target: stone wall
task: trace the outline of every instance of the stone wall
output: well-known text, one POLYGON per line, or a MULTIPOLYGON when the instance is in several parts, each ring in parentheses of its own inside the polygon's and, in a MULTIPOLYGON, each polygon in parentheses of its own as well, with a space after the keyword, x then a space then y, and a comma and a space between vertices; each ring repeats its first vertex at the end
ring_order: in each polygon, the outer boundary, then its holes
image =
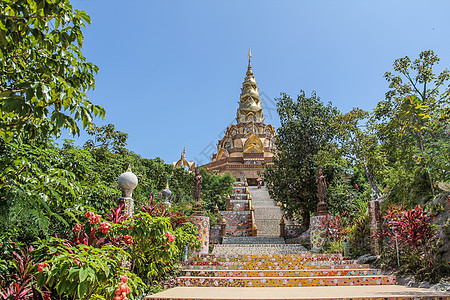
POLYGON ((438 196, 433 199, 434 210, 436 210, 437 215, 433 222, 437 228, 437 236, 442 244, 438 249, 438 253, 439 257, 446 261, 450 261, 450 199, 450 194, 446 193, 438 196))

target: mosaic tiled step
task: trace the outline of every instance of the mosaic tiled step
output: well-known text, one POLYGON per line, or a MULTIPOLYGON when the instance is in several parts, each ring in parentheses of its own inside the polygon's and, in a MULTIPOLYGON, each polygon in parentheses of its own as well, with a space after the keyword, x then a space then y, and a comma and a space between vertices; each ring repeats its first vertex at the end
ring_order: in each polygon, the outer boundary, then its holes
POLYGON ((248 255, 259 255, 282 254, 297 254, 307 251, 303 246, 296 244, 259 244, 222 244, 220 245, 215 245, 212 254, 215 255, 233 255, 237 254, 248 255))
POLYGON ((200 255, 194 259, 197 261, 228 262, 262 262, 260 263, 269 262, 271 263, 276 262, 299 262, 297 263, 308 262, 323 261, 338 262, 343 261, 343 256, 340 254, 315 254, 305 253, 303 254, 287 254, 281 255, 277 254, 261 255, 214 255, 206 254, 200 255))
POLYGON ((216 270, 195 270, 192 269, 188 270, 183 270, 183 276, 190 277, 188 276, 199 277, 201 276, 206 277, 278 277, 296 277, 335 276, 370 276, 381 275, 381 270, 375 269, 345 269, 323 270, 319 269, 303 270, 280 270, 216 270))
POLYGON ((273 236, 257 236, 255 237, 224 237, 223 240, 222 244, 259 244, 257 245, 266 244, 285 244, 285 240, 283 237, 273 236))
MULTIPOLYGON (((369 265, 365 264, 364 265, 358 264, 346 264, 342 265, 338 264, 322 265, 315 264, 303 265, 294 264, 290 265, 281 266, 277 265, 271 265, 257 266, 252 269, 257 270, 308 270, 319 269, 323 270, 346 269, 370 269, 369 265)), ((213 262, 206 263, 200 262, 196 262, 200 264, 195 263, 188 266, 189 269, 202 270, 208 270, 212 269, 219 270, 249 270, 248 266, 244 265, 230 265, 225 263, 213 262)))
POLYGON ((317 277, 235 277, 188 277, 184 276, 177 278, 178 286, 195 287, 295 287, 318 286, 352 286, 375 285, 395 285, 395 276, 363 276, 317 277))

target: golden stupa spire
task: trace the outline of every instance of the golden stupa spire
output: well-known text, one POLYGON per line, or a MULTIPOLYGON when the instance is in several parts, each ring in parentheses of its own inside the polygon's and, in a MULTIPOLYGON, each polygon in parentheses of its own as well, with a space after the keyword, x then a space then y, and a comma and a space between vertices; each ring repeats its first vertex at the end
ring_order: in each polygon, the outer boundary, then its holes
POLYGON ((252 53, 251 55, 251 50, 249 47, 248 58, 249 60, 248 65, 248 69, 246 75, 248 76, 252 76, 253 74, 251 66, 251 61, 252 53))
POLYGON ((263 122, 263 113, 261 105, 260 96, 258 92, 258 88, 252 69, 251 64, 251 60, 252 56, 251 49, 249 49, 248 56, 249 61, 248 63, 248 67, 241 91, 238 111, 237 112, 237 122, 247 122, 251 119, 247 119, 247 115, 251 113, 254 122, 263 122))

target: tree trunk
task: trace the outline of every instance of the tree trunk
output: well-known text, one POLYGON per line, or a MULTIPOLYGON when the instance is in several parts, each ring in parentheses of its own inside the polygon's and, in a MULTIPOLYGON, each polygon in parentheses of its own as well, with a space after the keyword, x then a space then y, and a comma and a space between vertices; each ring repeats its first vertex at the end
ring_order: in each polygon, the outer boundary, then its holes
POLYGON ((374 190, 378 197, 382 196, 381 195, 381 193, 376 182, 372 173, 368 168, 366 164, 364 164, 364 168, 366 176, 372 189, 374 190))
POLYGON ((305 231, 309 229, 310 225, 310 213, 306 209, 302 208, 301 207, 300 212, 302 219, 302 229, 305 231))

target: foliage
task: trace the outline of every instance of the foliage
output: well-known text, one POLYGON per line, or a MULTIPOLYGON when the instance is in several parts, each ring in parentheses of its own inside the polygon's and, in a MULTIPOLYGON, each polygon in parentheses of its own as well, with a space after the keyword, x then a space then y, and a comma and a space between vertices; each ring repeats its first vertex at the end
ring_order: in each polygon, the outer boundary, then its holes
POLYGON ((383 255, 384 261, 384 266, 395 266, 397 263, 397 258, 400 263, 399 270, 402 272, 412 273, 416 275, 419 280, 428 280, 434 282, 443 276, 450 274, 450 265, 446 262, 436 261, 435 256, 437 243, 437 239, 435 233, 435 229, 431 222, 434 217, 430 214, 425 212, 420 205, 412 209, 406 209, 402 206, 391 206, 384 216, 385 223, 382 234, 385 244, 383 255), (396 255, 397 245, 399 256, 396 255))
POLYGON ((1 195, 0 200, 1 205, 0 214, 0 226, 3 232, 8 232, 16 229, 22 232, 21 240, 26 241, 34 236, 45 235, 53 224, 58 224, 60 228, 67 228, 68 224, 59 214, 64 208, 72 205, 74 199, 79 195, 79 187, 75 181, 75 174, 62 167, 58 149, 50 143, 41 144, 37 143, 29 144, 17 142, 6 144, 0 141, 0 175, 1 179, 0 186, 1 195))
POLYGON ((116 234, 123 234, 127 233, 131 235, 134 241, 131 254, 131 270, 141 277, 146 278, 146 282, 149 283, 171 273, 175 267, 176 262, 181 259, 183 249, 185 245, 189 245, 193 249, 198 248, 199 244, 197 240, 197 230, 195 226, 188 222, 182 224, 177 221, 177 226, 172 226, 169 218, 165 217, 153 216, 145 212, 137 213, 134 218, 126 220, 120 224, 114 225, 111 230, 116 234))
POLYGON ((38 296, 39 292, 35 289, 36 279, 33 273, 34 266, 32 257, 31 252, 33 251, 32 247, 23 247, 18 253, 12 252, 13 259, 11 263, 11 267, 15 270, 12 276, 8 276, 6 281, 10 284, 2 291, 0 286, 0 296, 3 299, 31 299, 38 296))
POLYGON ((147 213, 151 216, 164 216, 168 215, 168 213, 163 203, 159 203, 155 201, 154 200, 153 196, 151 195, 149 200, 144 202, 144 204, 140 206, 141 211, 145 213, 147 213))
POLYGON ((0 134, 7 142, 12 140, 14 133, 21 132, 30 137, 35 137, 41 134, 59 134, 62 128, 68 128, 72 134, 79 134, 80 130, 76 121, 81 121, 83 128, 89 127, 92 121, 92 115, 104 117, 105 112, 103 108, 88 101, 85 92, 95 87, 94 74, 98 72, 98 67, 91 63, 87 62, 81 50, 83 43, 82 27, 90 23, 90 18, 84 11, 74 10, 68 0, 43 1, 5 0, 0 3, 0 62, 1 66, 0 87, 0 134))
POLYGON ((203 179, 202 184, 202 193, 201 197, 203 204, 203 208, 208 211, 213 212, 216 205, 218 206, 219 210, 225 210, 227 196, 232 193, 232 185, 235 180, 230 174, 221 175, 211 174, 207 172, 205 168, 201 168, 200 171, 203 179))
MULTIPOLYGON (((324 105, 318 96, 314 93, 308 98, 302 90, 296 101, 286 94, 281 94, 281 98, 276 99, 277 103, 277 110, 280 117, 281 127, 277 130, 278 138, 276 142, 277 152, 273 159, 274 163, 272 166, 267 166, 264 175, 270 193, 274 200, 282 203, 290 217, 294 215, 301 215, 305 228, 309 227, 309 218, 311 213, 315 211, 318 200, 316 195, 317 191, 316 178, 319 167, 317 160, 319 152, 332 142, 335 134, 331 125, 332 121, 338 113, 337 109, 330 104, 324 105)), ((330 172, 324 174, 330 175, 330 172)))
POLYGON ((128 282, 131 290, 130 298, 132 299, 143 292, 144 285, 141 279, 122 266, 122 263, 129 258, 129 254, 124 250, 118 247, 108 245, 101 248, 97 248, 82 244, 70 247, 67 241, 55 238, 44 240, 38 250, 45 259, 45 265, 38 276, 38 286, 42 287, 45 285, 52 289, 52 295, 62 295, 70 297, 76 296, 77 299, 89 299, 94 295, 109 295, 112 299, 117 284, 120 280, 120 276, 125 275, 129 278, 128 282))
POLYGON ((348 236, 348 240, 350 248, 351 254, 356 257, 360 256, 364 254, 370 253, 371 248, 370 241, 370 230, 369 215, 363 215, 358 218, 354 220, 349 231, 348 236))
POLYGON ((450 89, 448 85, 450 74, 447 69, 436 75, 434 69, 440 60, 431 49, 420 53, 419 58, 412 61, 408 56, 398 59, 394 63, 394 69, 396 73, 386 72, 385 77, 389 83, 390 90, 386 93, 386 99, 378 103, 373 115, 378 138, 380 139, 382 150, 387 155, 384 180, 390 194, 391 201, 400 201, 407 202, 412 198, 428 196, 435 193, 435 186, 438 181, 449 181, 448 151, 450 147, 449 140, 448 113, 450 101, 450 89))
MULTIPOLYGON (((379 196, 382 195, 375 176, 381 172, 384 161, 384 157, 379 145, 378 140, 372 128, 368 130, 362 130, 360 126, 363 121, 368 118, 369 113, 358 108, 354 108, 348 113, 337 115, 332 125, 336 131, 336 143, 331 144, 328 148, 323 149, 322 155, 327 154, 337 160, 341 164, 357 172, 360 170, 364 172, 365 179, 370 184, 370 188, 379 196)), ((324 161, 323 166, 328 164, 324 161)))
POLYGON ((348 213, 344 212, 344 213, 332 216, 328 214, 322 220, 320 226, 325 233, 327 244, 324 248, 328 248, 334 253, 339 253, 343 252, 343 242, 347 241, 347 237, 351 229, 352 222, 352 218, 348 213))
POLYGON ((87 141, 84 146, 91 151, 96 148, 101 148, 104 150, 108 150, 114 153, 119 153, 123 152, 128 136, 128 134, 115 130, 115 126, 113 124, 109 124, 99 127, 94 124, 88 129, 88 133, 94 138, 87 141))

